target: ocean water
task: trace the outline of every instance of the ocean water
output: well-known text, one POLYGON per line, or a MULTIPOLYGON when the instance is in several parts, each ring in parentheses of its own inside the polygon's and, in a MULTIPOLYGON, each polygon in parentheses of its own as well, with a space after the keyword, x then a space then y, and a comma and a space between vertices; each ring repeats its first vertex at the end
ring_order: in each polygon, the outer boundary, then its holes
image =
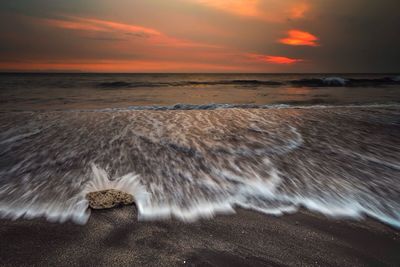
POLYGON ((278 216, 304 208, 333 217, 348 217, 358 219, 369 216, 395 227, 400 227, 400 78, 395 75, 319 75, 282 74, 278 75, 240 74, 0 74, 0 216, 8 218, 33 218, 43 216, 52 221, 85 223, 90 215, 85 195, 89 191, 111 188, 122 190, 134 194, 140 220, 174 218, 187 221, 210 217, 220 213, 234 213, 236 206, 278 216))

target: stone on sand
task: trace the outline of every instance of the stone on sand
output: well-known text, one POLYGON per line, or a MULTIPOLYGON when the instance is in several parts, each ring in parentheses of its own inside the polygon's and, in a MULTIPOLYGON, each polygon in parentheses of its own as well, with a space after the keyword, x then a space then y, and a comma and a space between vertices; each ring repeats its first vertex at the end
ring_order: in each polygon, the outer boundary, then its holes
POLYGON ((129 205, 134 203, 134 199, 132 195, 118 190, 112 189, 108 189, 106 190, 91 192, 86 195, 86 198, 89 202, 89 206, 93 209, 107 209, 123 205, 129 205))

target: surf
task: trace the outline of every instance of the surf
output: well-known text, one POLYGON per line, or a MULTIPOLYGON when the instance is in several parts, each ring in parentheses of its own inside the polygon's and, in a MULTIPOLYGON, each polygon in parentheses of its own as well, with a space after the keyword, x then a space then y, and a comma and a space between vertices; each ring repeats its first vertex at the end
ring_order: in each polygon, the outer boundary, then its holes
POLYGON ((0 216, 13 219, 43 217, 55 222, 72 221, 83 224, 91 217, 85 196, 88 192, 109 189, 117 189, 134 195, 139 220, 156 220, 173 218, 188 222, 221 214, 234 213, 240 207, 278 216, 305 208, 332 217, 360 219, 370 216, 395 227, 400 227, 400 190, 398 161, 400 157, 398 138, 400 109, 397 105, 376 106, 372 105, 356 106, 273 107, 263 108, 216 106, 210 104, 208 108, 193 106, 189 108, 133 109, 85 111, 29 112, 0 114, 0 166, 0 216))

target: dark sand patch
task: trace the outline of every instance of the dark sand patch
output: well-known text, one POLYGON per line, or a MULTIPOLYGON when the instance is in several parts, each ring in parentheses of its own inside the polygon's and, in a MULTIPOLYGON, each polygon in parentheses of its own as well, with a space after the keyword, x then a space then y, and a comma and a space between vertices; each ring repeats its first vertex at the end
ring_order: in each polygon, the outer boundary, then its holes
POLYGON ((0 266, 174 266, 178 265, 195 266, 333 266, 400 266, 400 231, 369 219, 361 222, 331 219, 304 211, 291 215, 280 217, 269 216, 246 210, 238 210, 237 215, 218 216, 210 220, 202 220, 195 223, 185 223, 177 221, 137 222, 135 208, 129 206, 118 209, 93 212, 88 224, 81 226, 70 223, 62 224, 55 224, 40 220, 0 221, 0 266))

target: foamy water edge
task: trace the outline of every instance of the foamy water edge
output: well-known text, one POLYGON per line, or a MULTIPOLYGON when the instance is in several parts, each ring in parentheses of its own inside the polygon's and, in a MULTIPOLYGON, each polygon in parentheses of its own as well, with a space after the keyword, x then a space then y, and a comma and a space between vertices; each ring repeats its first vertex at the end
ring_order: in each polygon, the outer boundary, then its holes
MULTIPOLYGON (((219 174, 225 177, 235 180, 240 184, 230 196, 221 201, 195 201, 185 208, 173 204, 157 205, 152 204, 150 196, 154 193, 148 191, 141 180, 141 176, 133 172, 117 177, 111 177, 105 168, 92 162, 91 166, 91 179, 81 182, 81 190, 66 202, 62 208, 56 206, 51 203, 37 203, 35 197, 24 203, 0 203, 0 213, 1 217, 14 219, 27 218, 45 217, 51 221, 62 222, 69 220, 82 224, 86 223, 89 218, 90 214, 85 196, 88 192, 114 188, 132 194, 135 198, 139 220, 148 220, 174 218, 186 221, 192 221, 202 218, 209 218, 222 213, 234 213, 237 206, 273 215, 280 215, 295 212, 301 207, 336 218, 347 218, 360 219, 367 215, 400 229, 400 216, 398 212, 392 217, 387 216, 379 210, 366 207, 357 201, 349 199, 345 200, 331 199, 313 199, 298 195, 296 197, 279 194, 276 190, 282 180, 279 173, 268 158, 263 158, 264 164, 270 168, 270 174, 267 180, 255 177, 242 177, 233 175, 229 172, 219 174), (272 208, 264 208, 253 204, 247 199, 255 196, 260 197, 269 201, 280 204, 272 208)), ((290 126, 293 132, 294 139, 287 143, 285 148, 279 148, 282 153, 293 150, 302 143, 303 138, 294 126, 290 126)), ((34 129, 29 133, 25 133, 0 140, 0 143, 6 145, 39 134, 40 130, 34 129)), ((143 108, 131 108, 123 110, 104 110, 109 111, 132 112, 146 110, 188 110, 181 107, 171 106, 173 107, 143 108)), ((216 105, 209 108, 189 106, 188 109, 203 110, 247 108, 247 106, 230 105, 216 105)), ((395 105, 365 105, 355 107, 364 108, 396 107, 395 105)), ((12 189, 5 184, 0 189, 0 194, 12 194, 12 189)), ((330 106, 314 106, 313 109, 338 108, 330 106)), ((393 168, 398 169, 399 165, 385 162, 393 168)), ((291 108, 286 105, 273 108, 291 108)), ((29 194, 36 189, 32 188, 25 193, 29 194)), ((216 174, 225 170, 214 170, 216 174)), ((300 109, 311 107, 295 107, 300 109)), ((373 159, 379 163, 379 159, 373 159)), ((345 106, 349 108, 354 106, 345 106)))

